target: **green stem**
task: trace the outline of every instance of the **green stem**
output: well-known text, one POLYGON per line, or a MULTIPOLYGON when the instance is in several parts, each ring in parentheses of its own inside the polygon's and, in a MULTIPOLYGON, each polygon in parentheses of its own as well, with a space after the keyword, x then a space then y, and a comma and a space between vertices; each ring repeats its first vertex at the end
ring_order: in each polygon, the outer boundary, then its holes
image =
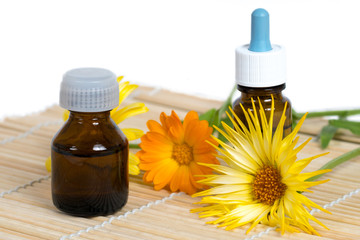
POLYGON ((134 144, 130 143, 129 146, 129 148, 136 149, 141 149, 139 145, 140 144, 134 144))
POLYGON ((237 88, 237 85, 234 85, 231 91, 229 96, 228 97, 226 102, 230 104, 232 103, 232 98, 237 88))
MULTIPOLYGON (((336 116, 343 117, 360 114, 360 109, 355 109, 351 110, 336 110, 328 111, 310 112, 308 113, 307 118, 321 117, 328 116, 336 116)), ((306 113, 294 113, 294 118, 299 119, 306 113)))
MULTIPOLYGON (((342 155, 330 161, 321 167, 319 170, 330 169, 332 169, 341 164, 355 157, 360 155, 360 148, 356 148, 358 149, 353 150, 342 155)), ((307 181, 313 181, 317 179, 323 175, 324 174, 320 174, 320 175, 315 176, 306 180, 307 181)))
POLYGON ((227 99, 226 100, 219 109, 219 112, 220 118, 228 109, 229 104, 231 107, 232 103, 232 98, 237 88, 237 84, 236 86, 235 84, 231 91, 227 99))

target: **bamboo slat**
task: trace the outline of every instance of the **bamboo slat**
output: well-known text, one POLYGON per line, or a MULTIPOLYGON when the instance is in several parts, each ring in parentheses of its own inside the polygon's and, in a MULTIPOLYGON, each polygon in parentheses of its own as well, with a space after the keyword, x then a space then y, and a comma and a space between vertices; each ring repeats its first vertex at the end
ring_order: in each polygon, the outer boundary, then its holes
MULTIPOLYGON (((45 111, 24 117, 5 119, 0 125, 0 239, 58 239, 65 237, 72 239, 160 239, 246 239, 268 230, 267 226, 259 225, 249 235, 245 234, 247 227, 227 231, 214 225, 205 224, 212 218, 202 219, 190 211, 201 198, 192 198, 185 194, 172 194, 165 190, 155 191, 151 184, 142 183, 142 175, 131 176, 129 200, 126 206, 114 215, 94 218, 80 218, 69 216, 58 211, 52 204, 49 174, 44 167, 44 162, 50 154, 50 143, 53 136, 60 127, 63 110, 56 105, 45 111)), ((301 233, 295 233, 282 235, 277 231, 272 229, 258 239, 360 239, 360 158, 358 157, 338 167, 326 175, 331 181, 313 188, 314 193, 304 193, 312 200, 322 206, 326 206, 332 214, 317 212, 313 214, 331 230, 327 230, 313 223, 322 237, 301 233)), ((140 87, 132 99, 127 99, 128 103, 138 101, 145 102, 150 110, 148 113, 125 120, 120 127, 135 127, 146 130, 146 121, 150 119, 159 120, 159 114, 163 111, 169 114, 174 109, 182 119, 188 110, 194 110, 201 113, 211 108, 220 106, 222 102, 146 87, 140 87)), ((329 154, 316 160, 307 167, 305 171, 315 170, 328 161, 359 146, 360 139, 348 132, 342 132, 338 137, 341 141, 333 140, 327 150, 329 154)), ((325 122, 320 119, 305 120, 301 140, 318 134, 325 122)), ((299 156, 303 158, 324 152, 317 141, 311 141, 299 156)))

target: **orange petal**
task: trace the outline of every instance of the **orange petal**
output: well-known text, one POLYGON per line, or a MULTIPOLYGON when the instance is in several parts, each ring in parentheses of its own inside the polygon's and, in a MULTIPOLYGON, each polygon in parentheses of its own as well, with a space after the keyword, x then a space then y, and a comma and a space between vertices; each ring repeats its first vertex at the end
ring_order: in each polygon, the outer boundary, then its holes
POLYGON ((201 179, 202 178, 197 178, 190 174, 190 182, 192 186, 193 190, 194 188, 196 193, 199 190, 204 188, 204 185, 197 182, 197 181, 201 179))
POLYGON ((184 141, 184 132, 182 126, 181 127, 177 125, 177 126, 175 125, 170 128, 170 130, 169 134, 172 140, 172 142, 176 143, 177 144, 182 144, 184 141))
POLYGON ((180 191, 182 191, 190 195, 195 193, 196 191, 195 187, 191 184, 190 179, 190 170, 188 166, 186 165, 182 165, 179 167, 180 175, 181 173, 180 187, 180 191))
POLYGON ((147 135, 142 137, 141 141, 143 141, 139 144, 140 148, 146 152, 172 152, 173 145, 172 142, 167 139, 162 135, 158 133, 154 132, 149 132, 146 134, 147 135))
MULTIPOLYGON (((204 141, 204 142, 197 144, 194 146, 193 147, 193 152, 195 155, 198 154, 212 153, 216 153, 216 149, 208 143, 204 141)), ((207 141, 210 141, 210 139, 207 139, 207 141)), ((218 142, 217 144, 213 144, 217 146, 218 142)))
POLYGON ((146 135, 147 136, 146 140, 154 142, 164 143, 172 145, 172 143, 171 139, 168 138, 167 135, 164 135, 160 133, 151 131, 149 132, 147 132, 146 135))
POLYGON ((214 153, 207 153, 203 154, 194 154, 194 161, 197 163, 206 163, 215 164, 219 164, 219 162, 213 154, 214 153))
POLYGON ((184 139, 184 131, 183 126, 179 118, 173 110, 171 117, 170 115, 170 117, 166 119, 167 126, 169 127, 169 135, 172 141, 178 144, 179 144, 183 143, 184 139))
POLYGON ((185 134, 186 137, 185 140, 190 146, 190 144, 193 146, 197 144, 202 143, 207 139, 209 138, 212 132, 212 128, 208 126, 208 122, 204 120, 205 121, 193 121, 188 125, 192 124, 196 125, 191 128, 191 127, 188 128, 186 133, 185 134))
MULTIPOLYGON (((148 182, 152 182, 156 174, 163 169, 163 167, 166 163, 166 161, 164 160, 157 162, 155 166, 148 171, 146 172, 146 176, 145 180, 148 182), (165 164, 163 163, 164 161, 165 163, 165 164)), ((141 170, 142 165, 140 162, 139 167, 141 170)))
POLYGON ((142 170, 147 171, 151 170, 156 169, 156 167, 160 164, 157 162, 149 162, 151 163, 147 162, 148 163, 144 162, 140 162, 142 163, 139 163, 139 168, 142 170))
POLYGON ((170 151, 151 151, 152 152, 147 151, 149 152, 144 152, 144 153, 139 155, 138 157, 144 162, 155 162, 161 160, 165 158, 171 158, 172 156, 172 152, 170 151))
POLYGON ((205 173, 202 169, 206 167, 202 166, 201 166, 196 163, 197 162, 192 161, 189 165, 191 173, 193 176, 200 175, 204 175, 205 173))
POLYGON ((143 176, 143 181, 148 183, 150 181, 147 181, 147 176, 149 172, 145 172, 143 176))
POLYGON ((202 167, 197 164, 194 161, 189 164, 191 174, 190 175, 191 181, 194 187, 198 189, 199 189, 203 188, 203 184, 198 183, 196 182, 202 178, 198 177, 196 176, 198 175, 203 175, 207 173, 202 171, 202 167))
POLYGON ((140 157, 146 152, 142 150, 141 150, 139 151, 135 154, 138 158, 142 158, 140 157))
POLYGON ((146 152, 172 152, 172 147, 171 145, 163 144, 156 144, 147 142, 143 142, 138 145, 146 152))
POLYGON ((170 189, 173 193, 174 192, 178 191, 180 186, 181 180, 181 173, 178 168, 177 172, 175 172, 173 177, 170 182, 170 189))
POLYGON ((176 121, 177 121, 178 124, 182 125, 182 124, 180 119, 174 110, 172 110, 171 117, 176 121))
MULTIPOLYGON (((162 174, 162 172, 167 171, 168 166, 173 166, 170 164, 176 163, 173 159, 169 158, 168 159, 164 159, 155 163, 154 164, 152 168, 148 171, 146 179, 148 181, 153 181, 157 174, 162 174)), ((142 166, 142 163, 139 164, 140 170, 142 166)))
POLYGON ((160 121, 162 125, 166 132, 167 132, 169 127, 168 126, 166 120, 168 117, 163 111, 160 115, 160 121))
POLYGON ((170 182, 177 170, 179 166, 176 161, 171 160, 173 161, 169 161, 165 169, 162 170, 164 171, 159 171, 154 178, 154 188, 155 190, 159 190, 163 188, 170 183, 170 182))
POLYGON ((167 134, 164 128, 157 122, 153 120, 149 120, 148 122, 147 120, 147 126, 149 130, 153 132, 157 132, 163 135, 166 135, 167 134))
POLYGON ((193 136, 194 132, 194 131, 198 125, 199 121, 195 120, 192 120, 187 122, 186 127, 185 126, 185 121, 184 124, 184 140, 189 146, 193 147, 195 143, 198 140, 193 136))
POLYGON ((199 118, 197 112, 193 111, 189 111, 185 117, 184 119, 183 126, 184 124, 184 129, 186 129, 191 121, 195 120, 199 120, 199 118))

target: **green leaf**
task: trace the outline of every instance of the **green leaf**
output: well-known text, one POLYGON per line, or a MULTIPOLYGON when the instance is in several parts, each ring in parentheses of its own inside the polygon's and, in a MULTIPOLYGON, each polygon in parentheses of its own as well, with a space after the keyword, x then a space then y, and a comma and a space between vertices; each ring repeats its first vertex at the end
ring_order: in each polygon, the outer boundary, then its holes
POLYGON ((221 118, 224 114, 229 108, 230 107, 232 107, 232 98, 237 88, 237 85, 234 85, 227 99, 226 100, 219 109, 219 115, 221 118))
POLYGON ((219 128, 220 121, 220 117, 219 110, 217 110, 214 115, 213 117, 213 121, 211 125, 209 126, 213 127, 213 125, 218 126, 219 128))
POLYGON ((351 121, 345 120, 329 120, 329 124, 335 127, 347 129, 351 131, 353 133, 357 135, 360 135, 360 122, 351 121))
MULTIPOLYGON (((201 120, 207 120, 209 124, 209 126, 213 127, 214 125, 220 128, 221 129, 223 129, 221 122, 224 121, 229 125, 232 123, 225 113, 232 105, 232 97, 236 90, 236 84, 231 91, 228 97, 224 103, 223 103, 219 109, 214 109, 216 108, 211 109, 204 113, 199 116, 200 121, 201 120)), ((225 142, 227 141, 220 133, 217 137, 221 140, 225 142)), ((216 131, 215 128, 213 133, 215 136, 217 131, 216 131)))
POLYGON ((210 127, 211 126, 210 124, 212 124, 214 116, 217 110, 214 108, 211 109, 204 113, 199 116, 199 120, 205 120, 209 122, 210 127))
POLYGON ((320 134, 321 148, 324 149, 328 146, 330 142, 333 138, 338 128, 334 126, 330 125, 327 125, 323 127, 320 134))
POLYGON ((227 142, 227 140, 224 136, 219 133, 219 135, 217 137, 218 139, 225 143, 227 142))
POLYGON ((134 149, 141 149, 139 145, 140 144, 134 144, 130 143, 129 146, 129 148, 134 149))
MULTIPOLYGON (((360 109, 354 109, 350 110, 332 110, 328 111, 310 112, 308 113, 307 118, 321 117, 328 116, 333 116, 346 117, 360 114, 360 109)), ((303 113, 298 113, 293 110, 292 111, 292 115, 294 120, 298 120, 305 114, 303 113)))
POLYGON ((297 113, 293 108, 292 110, 292 116, 293 122, 296 122, 301 119, 301 117, 305 114, 303 113, 297 113))
POLYGON ((293 108, 292 111, 292 128, 293 130, 296 126, 298 122, 303 116, 306 113, 297 113, 293 108))
MULTIPOLYGON (((360 148, 357 148, 338 157, 330 161, 321 167, 319 170, 330 169, 332 169, 341 164, 355 157, 360 155, 360 148)), ((320 174, 320 175, 315 176, 308 179, 305 181, 313 181, 317 179, 323 175, 324 174, 320 174)))
POLYGON ((225 104, 222 105, 219 109, 219 115, 222 116, 224 115, 227 110, 228 112, 229 107, 232 107, 232 103, 228 101, 226 101, 225 104))
POLYGON ((220 119, 219 110, 217 110, 214 108, 209 110, 203 114, 199 116, 199 120, 204 120, 208 121, 210 127, 217 126, 221 125, 220 124, 220 119))

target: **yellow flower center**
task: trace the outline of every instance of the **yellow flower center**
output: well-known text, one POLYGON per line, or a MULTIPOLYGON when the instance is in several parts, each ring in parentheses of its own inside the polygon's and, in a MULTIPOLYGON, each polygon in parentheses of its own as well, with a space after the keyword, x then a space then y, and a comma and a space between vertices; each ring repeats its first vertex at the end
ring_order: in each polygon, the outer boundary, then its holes
POLYGON ((255 199, 263 203, 268 205, 272 205, 275 201, 283 196, 287 187, 284 183, 281 182, 281 178, 280 174, 277 169, 270 166, 267 166, 256 173, 255 179, 253 183, 253 191, 255 199))
POLYGON ((172 158, 176 160, 179 164, 184 164, 188 165, 193 159, 193 152, 192 147, 189 146, 185 143, 181 144, 175 144, 173 147, 172 158))

